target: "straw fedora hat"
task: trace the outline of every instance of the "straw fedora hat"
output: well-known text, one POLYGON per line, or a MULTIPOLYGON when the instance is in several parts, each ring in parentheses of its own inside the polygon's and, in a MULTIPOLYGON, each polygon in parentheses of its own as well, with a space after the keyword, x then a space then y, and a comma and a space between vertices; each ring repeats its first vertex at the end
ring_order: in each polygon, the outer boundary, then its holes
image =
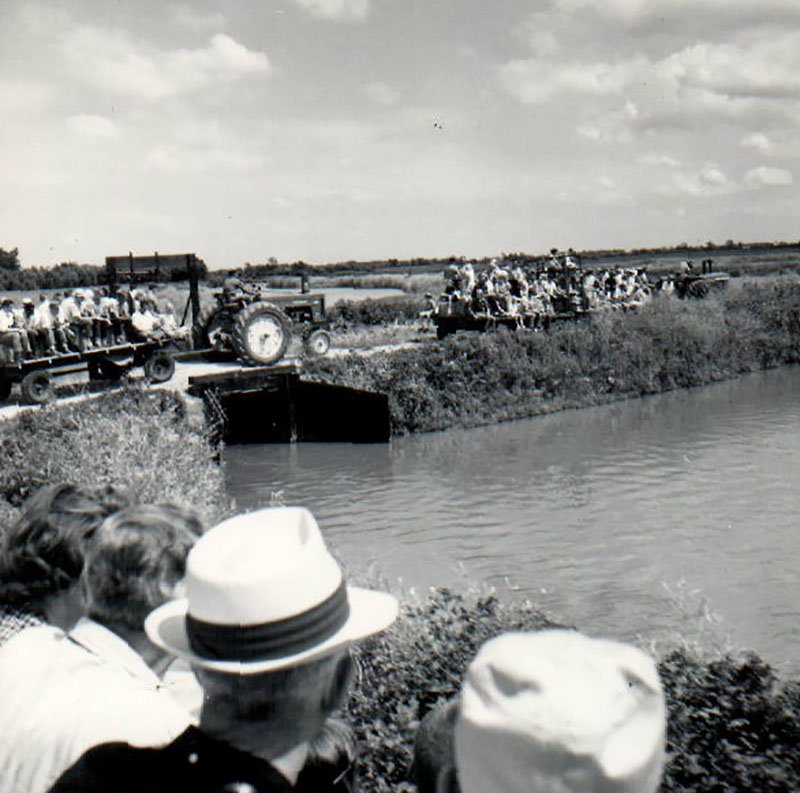
POLYGON ((345 585, 343 572, 326 547, 315 519, 307 509, 295 506, 264 509, 232 518, 214 527, 199 539, 187 558, 186 597, 166 603, 149 614, 144 625, 151 642, 197 666, 237 674, 264 672, 304 663, 383 630, 395 620, 398 612, 398 601, 390 594, 345 585))

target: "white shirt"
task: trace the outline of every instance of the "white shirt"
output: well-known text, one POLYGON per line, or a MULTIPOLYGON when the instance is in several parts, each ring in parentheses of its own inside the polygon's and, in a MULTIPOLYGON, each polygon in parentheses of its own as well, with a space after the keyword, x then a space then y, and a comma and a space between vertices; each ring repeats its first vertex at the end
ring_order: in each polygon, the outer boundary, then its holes
POLYGON ((59 309, 59 322, 67 324, 81 316, 81 312, 74 297, 67 297, 61 301, 59 309))
POLYGON ((0 793, 42 793, 90 747, 110 741, 122 741, 138 746, 159 746, 170 742, 190 725, 190 717, 163 689, 158 678, 131 647, 116 635, 94 622, 83 619, 69 636, 50 626, 30 628, 20 633, 0 648, 0 793))

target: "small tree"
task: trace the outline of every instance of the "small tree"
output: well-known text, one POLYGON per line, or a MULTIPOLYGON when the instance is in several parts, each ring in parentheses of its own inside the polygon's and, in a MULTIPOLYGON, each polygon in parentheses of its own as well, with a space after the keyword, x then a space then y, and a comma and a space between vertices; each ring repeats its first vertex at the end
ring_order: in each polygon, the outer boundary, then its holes
POLYGON ((0 247, 0 270, 11 271, 16 271, 20 269, 19 254, 18 248, 8 251, 0 247))

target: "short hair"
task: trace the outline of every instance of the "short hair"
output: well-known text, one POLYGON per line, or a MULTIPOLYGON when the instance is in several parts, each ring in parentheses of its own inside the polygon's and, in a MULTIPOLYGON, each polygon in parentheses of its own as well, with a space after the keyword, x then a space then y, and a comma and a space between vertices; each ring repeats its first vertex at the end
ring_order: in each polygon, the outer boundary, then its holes
POLYGON ((186 556, 203 529, 202 521, 194 511, 172 504, 134 505, 113 515, 100 526, 88 547, 83 575, 83 583, 88 615, 110 629, 142 630, 145 617, 152 610, 173 597, 177 586, 185 574, 186 556))
POLYGON ((85 544, 104 519, 128 504, 131 500, 124 490, 110 485, 100 486, 81 486, 63 483, 42 487, 26 502, 22 514, 5 534, 0 545, 0 602, 33 611, 41 610, 48 598, 68 589, 79 580, 84 564, 85 544))
MULTIPOLYGON (((262 722, 279 723, 281 717, 299 717, 307 711, 314 711, 329 704, 324 701, 331 691, 346 690, 354 669, 354 662, 348 649, 297 665, 260 673, 240 674, 219 671, 197 666, 193 667, 204 692, 203 712, 213 712, 215 719, 235 723, 262 722)), ((338 703, 330 703, 331 710, 338 703)))
POLYGON ((327 718, 321 730, 310 739, 308 746, 308 754, 295 785, 296 789, 309 791, 322 790, 342 790, 355 791, 358 786, 356 762, 358 755, 357 741, 353 730, 342 721, 332 718, 327 718))

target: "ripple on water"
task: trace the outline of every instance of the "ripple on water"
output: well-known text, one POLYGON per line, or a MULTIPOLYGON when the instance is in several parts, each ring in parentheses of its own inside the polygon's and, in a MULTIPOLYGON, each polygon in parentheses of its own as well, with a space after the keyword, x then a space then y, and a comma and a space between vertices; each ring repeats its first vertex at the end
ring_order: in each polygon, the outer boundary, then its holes
POLYGON ((226 468, 231 490, 243 507, 267 504, 272 493, 280 491, 285 502, 304 504, 313 510, 340 556, 354 569, 372 564, 412 585, 452 584, 467 577, 501 586, 506 581, 565 620, 596 631, 627 638, 694 629, 705 617, 683 613, 664 592, 679 582, 700 593, 737 646, 753 646, 774 663, 789 664, 800 657, 795 603, 800 603, 800 584, 796 517, 800 509, 800 369, 790 369, 749 376, 719 385, 468 431, 458 430, 406 438, 379 446, 318 445, 231 447, 226 450, 226 468))

